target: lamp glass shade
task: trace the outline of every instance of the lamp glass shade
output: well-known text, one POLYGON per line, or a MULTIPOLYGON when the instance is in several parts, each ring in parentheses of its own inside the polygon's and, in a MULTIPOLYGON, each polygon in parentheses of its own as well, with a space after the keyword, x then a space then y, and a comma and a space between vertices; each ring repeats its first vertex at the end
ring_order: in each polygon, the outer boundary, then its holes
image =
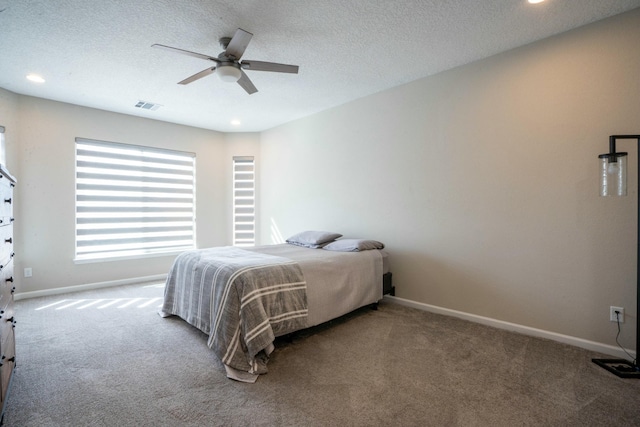
POLYGON ((239 68, 229 65, 223 65, 216 68, 216 73, 221 80, 227 82, 236 82, 240 79, 241 75, 241 71, 239 68))
POLYGON ((612 153, 614 154, 600 156, 600 174, 601 178, 600 191, 601 196, 627 196, 627 157, 626 153, 612 153))

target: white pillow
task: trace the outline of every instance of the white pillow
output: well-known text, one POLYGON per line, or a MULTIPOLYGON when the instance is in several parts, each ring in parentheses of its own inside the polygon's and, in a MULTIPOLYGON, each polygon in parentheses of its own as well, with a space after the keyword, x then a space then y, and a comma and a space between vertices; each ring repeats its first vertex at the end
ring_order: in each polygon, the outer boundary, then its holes
POLYGON ((289 237, 286 241, 287 243, 310 248, 320 248, 329 243, 342 236, 342 234, 332 232, 320 231, 305 231, 289 237))
POLYGON ((375 240, 363 239, 340 239, 329 243, 322 248, 328 250, 334 251, 353 252, 376 249, 384 249, 384 244, 380 242, 375 240))

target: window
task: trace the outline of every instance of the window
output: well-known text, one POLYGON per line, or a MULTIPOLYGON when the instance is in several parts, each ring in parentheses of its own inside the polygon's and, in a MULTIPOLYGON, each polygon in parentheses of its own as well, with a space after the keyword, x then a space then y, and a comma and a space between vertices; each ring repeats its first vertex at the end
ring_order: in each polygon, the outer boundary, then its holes
POLYGON ((233 246, 255 246, 255 166, 253 157, 244 156, 242 157, 233 157, 233 246))
POLYGON ((137 256, 180 251, 195 248, 195 154, 140 146, 76 138, 76 261, 137 256))
POLYGON ((0 164, 6 164, 6 152, 4 136, 5 129, 4 126, 0 126, 0 164))

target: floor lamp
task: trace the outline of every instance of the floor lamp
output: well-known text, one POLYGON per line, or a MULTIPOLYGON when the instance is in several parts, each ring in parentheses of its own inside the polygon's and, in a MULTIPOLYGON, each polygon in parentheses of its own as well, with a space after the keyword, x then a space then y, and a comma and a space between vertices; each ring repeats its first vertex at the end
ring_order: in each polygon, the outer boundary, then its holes
MULTIPOLYGON (((640 135, 611 135, 609 139, 609 153, 599 155, 601 180, 600 191, 600 196, 627 196, 627 152, 616 152, 616 139, 636 139, 639 145, 638 152, 638 164, 640 169, 640 135)), ((633 361, 622 359, 592 359, 593 362, 616 375, 625 378, 640 378, 640 367, 637 362, 640 348, 640 171, 638 177, 638 183, 639 199, 637 203, 638 211, 637 262, 636 327, 636 355, 633 361)))

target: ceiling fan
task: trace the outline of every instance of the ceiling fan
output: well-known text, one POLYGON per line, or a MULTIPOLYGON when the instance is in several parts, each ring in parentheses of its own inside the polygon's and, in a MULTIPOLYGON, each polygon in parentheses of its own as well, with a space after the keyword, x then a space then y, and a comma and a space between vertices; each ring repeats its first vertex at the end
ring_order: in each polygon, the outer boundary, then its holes
POLYGON ((195 74, 177 83, 179 84, 186 85, 215 72, 219 76, 221 80, 228 82, 237 82, 248 94, 252 94, 258 91, 249 78, 243 70, 265 71, 297 74, 299 67, 295 65, 291 65, 260 61, 250 60, 240 60, 251 39, 253 34, 238 28, 232 38, 226 37, 219 39, 220 44, 225 50, 216 57, 206 55, 160 44, 153 44, 152 47, 159 48, 207 60, 213 61, 216 65, 195 74))

